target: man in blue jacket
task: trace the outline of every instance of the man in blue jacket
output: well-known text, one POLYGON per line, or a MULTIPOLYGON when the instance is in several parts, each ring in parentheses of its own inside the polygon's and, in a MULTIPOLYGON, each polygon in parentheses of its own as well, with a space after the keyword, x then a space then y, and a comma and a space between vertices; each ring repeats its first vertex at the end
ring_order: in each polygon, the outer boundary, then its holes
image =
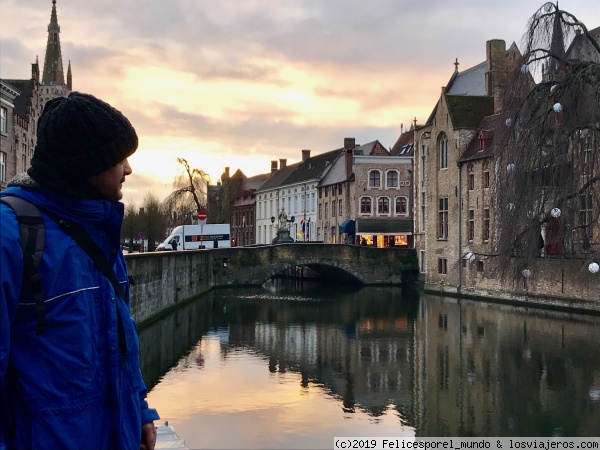
POLYGON ((127 158, 137 150, 138 140, 134 128, 122 114, 108 104, 90 95, 73 92, 67 98, 61 97, 47 103, 38 121, 36 146, 29 170, 0 194, 20 197, 38 206, 44 219, 45 245, 39 270, 45 309, 43 333, 36 332, 38 316, 31 292, 23 284, 23 261, 19 228, 14 210, 0 203, 1 232, 0 237, 0 449, 153 449, 157 438, 153 421, 159 418, 155 410, 149 408, 145 399, 147 392, 140 371, 138 338, 129 307, 129 285, 125 261, 120 248, 120 233, 124 212, 121 189, 126 177, 132 172, 127 158), (79 224, 100 248, 112 266, 118 279, 117 290, 83 249, 45 211, 79 224))

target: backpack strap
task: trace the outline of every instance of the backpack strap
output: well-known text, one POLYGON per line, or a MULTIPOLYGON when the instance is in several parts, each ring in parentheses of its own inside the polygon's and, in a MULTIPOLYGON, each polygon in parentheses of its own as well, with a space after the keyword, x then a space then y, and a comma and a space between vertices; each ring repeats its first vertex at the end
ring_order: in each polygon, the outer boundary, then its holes
POLYGON ((34 298, 37 311, 37 318, 36 335, 43 334, 45 327, 45 305, 42 293, 42 280, 38 270, 42 258, 45 238, 44 225, 43 219, 37 207, 28 201, 16 196, 9 195, 0 198, 0 201, 13 209, 17 218, 19 224, 21 237, 21 245, 23 256, 23 273, 22 288, 28 286, 34 298))
POLYGON ((80 248, 84 250, 97 267, 110 282, 114 290, 121 299, 125 299, 125 294, 121 286, 117 276, 111 264, 100 247, 78 223, 67 219, 56 214, 42 207, 42 211, 52 219, 78 244, 80 248))

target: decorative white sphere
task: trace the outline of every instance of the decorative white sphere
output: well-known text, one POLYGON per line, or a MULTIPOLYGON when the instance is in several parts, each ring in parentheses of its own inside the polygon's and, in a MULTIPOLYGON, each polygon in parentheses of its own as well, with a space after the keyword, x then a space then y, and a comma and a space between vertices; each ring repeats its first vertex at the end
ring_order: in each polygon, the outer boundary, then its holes
POLYGON ((509 163, 507 166, 507 171, 508 173, 512 173, 514 172, 516 167, 514 163, 509 163))
POLYGON ((506 127, 511 127, 512 123, 512 119, 511 118, 507 118, 505 122, 506 127))
POLYGON ((527 64, 523 64, 521 67, 521 72, 525 74, 529 72, 529 69, 527 64))
POLYGON ((552 217, 556 218, 560 217, 561 214, 561 210, 558 208, 553 208, 550 213, 552 217))
POLYGON ((555 103, 553 106, 553 110, 557 113, 561 112, 563 109, 563 105, 560 103, 555 103))
POLYGON ((523 269, 522 272, 523 277, 528 278, 529 278, 533 275, 532 274, 531 270, 527 269, 523 269))
POLYGON ((600 269, 599 263, 593 262, 589 264, 588 269, 590 273, 598 273, 600 269))

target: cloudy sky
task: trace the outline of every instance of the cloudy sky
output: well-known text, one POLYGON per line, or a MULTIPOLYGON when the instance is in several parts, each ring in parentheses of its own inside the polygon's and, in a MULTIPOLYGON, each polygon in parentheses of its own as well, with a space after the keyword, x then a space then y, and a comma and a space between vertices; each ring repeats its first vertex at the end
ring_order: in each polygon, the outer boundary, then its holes
MULTIPOLYGON (((140 147, 131 160, 134 171, 124 187, 125 200, 140 203, 148 191, 162 199, 169 191, 178 168, 176 158, 183 157, 208 173, 214 183, 227 165, 250 176, 270 171, 270 161, 286 157, 288 164, 300 161, 302 149, 310 149, 313 155, 341 147, 344 137, 354 137, 360 145, 377 139, 388 148, 394 144, 402 127, 407 128, 415 117, 418 123, 425 121, 453 71, 456 57, 461 71, 485 60, 485 41, 498 38, 519 44, 528 20, 544 2, 528 0, 420 0, 219 0, 104 0, 100 1, 56 0, 64 67, 71 60, 74 90, 91 93, 113 104, 129 118, 140 135, 140 147)), ((0 78, 27 79, 36 56, 43 65, 52 0, 0 0, 3 21, 0 30, 0 78)), ((563 0, 559 6, 580 18, 590 29, 600 26, 599 0, 563 0)))

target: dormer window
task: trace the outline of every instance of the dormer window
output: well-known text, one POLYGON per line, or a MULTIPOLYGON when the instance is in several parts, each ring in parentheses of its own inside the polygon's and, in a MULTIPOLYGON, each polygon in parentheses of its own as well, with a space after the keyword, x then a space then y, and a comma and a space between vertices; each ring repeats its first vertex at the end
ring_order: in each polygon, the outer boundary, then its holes
POLYGON ((481 131, 478 138, 479 140, 479 151, 484 151, 486 148, 486 140, 483 131, 481 131))

